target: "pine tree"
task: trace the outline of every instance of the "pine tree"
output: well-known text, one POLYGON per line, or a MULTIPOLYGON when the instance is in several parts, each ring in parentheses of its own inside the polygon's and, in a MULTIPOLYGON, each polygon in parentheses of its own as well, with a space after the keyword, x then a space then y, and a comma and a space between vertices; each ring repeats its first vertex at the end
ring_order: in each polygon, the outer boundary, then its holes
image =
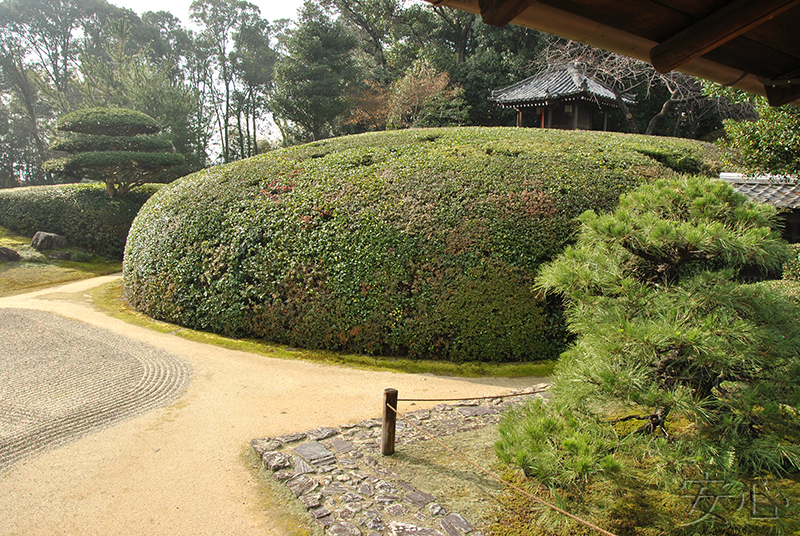
POLYGON ((107 194, 114 199, 147 182, 157 182, 164 171, 185 164, 184 156, 175 153, 170 140, 151 136, 161 131, 161 127, 150 116, 133 110, 117 108, 92 108, 75 112, 62 117, 58 124, 58 130, 75 134, 55 140, 50 149, 72 153, 66 157, 49 160, 43 164, 45 171, 73 180, 87 179, 105 181, 107 194))
POLYGON ((613 214, 584 213, 578 242, 540 272, 539 288, 564 295, 569 326, 577 338, 556 367, 553 401, 531 405, 505 421, 497 451, 504 460, 518 465, 544 485, 573 494, 600 480, 624 489, 658 487, 675 492, 684 479, 709 475, 739 490, 749 478, 781 477, 800 468, 800 308, 782 294, 763 284, 748 284, 744 278, 755 271, 777 270, 790 253, 776 230, 776 211, 773 207, 748 202, 724 183, 695 177, 646 185, 623 197, 613 214))

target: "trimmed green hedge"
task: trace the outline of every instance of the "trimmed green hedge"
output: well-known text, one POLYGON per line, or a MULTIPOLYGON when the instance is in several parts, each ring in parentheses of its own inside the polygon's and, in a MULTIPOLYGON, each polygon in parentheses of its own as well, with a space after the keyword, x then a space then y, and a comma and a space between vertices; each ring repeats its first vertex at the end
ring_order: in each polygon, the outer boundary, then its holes
POLYGON ((674 175, 673 171, 641 151, 681 153, 706 162, 709 146, 683 140, 609 134, 515 129, 461 128, 383 132, 322 141, 272 152, 251 159, 198 172, 163 188, 145 205, 131 228, 125 255, 125 297, 135 308, 159 319, 234 336, 251 336, 308 348, 450 360, 521 361, 556 357, 564 345, 566 332, 559 312, 531 290, 535 271, 573 240, 577 215, 590 208, 611 210, 621 194, 652 178, 674 175))
POLYGON ((27 236, 32 236, 38 231, 52 232, 65 236, 70 244, 109 258, 118 259, 122 257, 129 228, 140 208, 156 190, 157 186, 146 186, 115 200, 108 197, 102 184, 71 184, 67 185, 26 187, 0 191, 0 226, 27 236))
POLYGON ((175 151, 172 142, 165 138, 146 136, 101 136, 77 135, 69 138, 57 139, 50 145, 50 150, 72 153, 80 153, 96 151, 122 151, 145 152, 166 152, 175 151))
POLYGON ((95 135, 130 136, 158 133, 162 128, 154 119, 143 113, 128 109, 108 108, 92 108, 77 111, 63 116, 57 123, 58 130, 95 135))

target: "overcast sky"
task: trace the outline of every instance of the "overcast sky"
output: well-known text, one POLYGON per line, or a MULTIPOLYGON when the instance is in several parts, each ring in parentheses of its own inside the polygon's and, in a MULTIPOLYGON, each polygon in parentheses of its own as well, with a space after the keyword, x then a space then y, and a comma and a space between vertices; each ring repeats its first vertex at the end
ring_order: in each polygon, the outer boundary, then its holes
MULTIPOLYGON (((186 24, 189 18, 189 10, 192 0, 108 0, 111 4, 130 9, 140 15, 147 11, 167 11, 182 20, 186 24)), ((302 6, 304 0, 247 0, 260 8, 261 16, 271 22, 278 19, 285 18, 296 19, 297 10, 302 6)))

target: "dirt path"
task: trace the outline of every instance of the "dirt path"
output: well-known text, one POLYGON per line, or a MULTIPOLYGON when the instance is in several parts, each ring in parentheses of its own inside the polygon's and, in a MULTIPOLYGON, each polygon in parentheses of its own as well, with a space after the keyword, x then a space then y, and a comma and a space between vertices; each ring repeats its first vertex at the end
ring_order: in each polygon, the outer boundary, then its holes
POLYGON ((251 439, 341 424, 378 416, 383 388, 394 387, 405 395, 453 397, 489 395, 538 382, 534 379, 512 379, 471 380, 355 370, 287 360, 279 360, 207 345, 133 326, 95 311, 85 291, 114 279, 108 276, 29 294, 0 299, 0 306, 48 311, 149 344, 191 364, 192 380, 183 396, 170 405, 96 432, 72 443, 23 460, 0 474, 0 532, 4 535, 244 535, 284 534, 275 505, 269 505, 241 457, 251 439))

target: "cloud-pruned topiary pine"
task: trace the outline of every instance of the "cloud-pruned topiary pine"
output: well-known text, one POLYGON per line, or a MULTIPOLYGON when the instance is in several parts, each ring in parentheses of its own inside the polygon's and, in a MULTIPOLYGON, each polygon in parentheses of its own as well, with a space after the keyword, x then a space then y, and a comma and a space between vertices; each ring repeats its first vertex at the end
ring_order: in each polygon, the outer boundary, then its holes
POLYGON ((58 139, 50 146, 52 150, 67 152, 69 156, 50 160, 44 163, 44 170, 71 180, 82 179, 98 180, 106 183, 106 193, 113 198, 118 198, 136 187, 149 182, 160 182, 165 171, 184 164, 184 156, 174 152, 174 148, 168 139, 153 136, 161 131, 161 127, 149 116, 137 111, 119 108, 90 108, 71 113, 61 118, 57 126, 58 130, 72 134, 58 139))
MULTIPOLYGON (((746 283, 744 273, 777 270, 791 253, 777 231, 776 210, 770 206, 753 204, 721 181, 690 177, 647 184, 622 197, 616 210, 611 214, 584 213, 577 243, 543 268, 537 280, 538 287, 564 296, 569 329, 578 336, 574 344, 562 355, 554 377, 554 397, 548 404, 533 404, 504 420, 497 451, 504 460, 523 467, 526 474, 565 496, 616 484, 618 490, 667 489, 678 494, 685 479, 721 481, 729 495, 747 487, 748 479, 778 477, 800 469, 800 309, 785 296, 762 284, 746 283)), ((713 525, 738 514, 735 508, 730 512, 717 511, 698 534, 715 534, 713 525)))

